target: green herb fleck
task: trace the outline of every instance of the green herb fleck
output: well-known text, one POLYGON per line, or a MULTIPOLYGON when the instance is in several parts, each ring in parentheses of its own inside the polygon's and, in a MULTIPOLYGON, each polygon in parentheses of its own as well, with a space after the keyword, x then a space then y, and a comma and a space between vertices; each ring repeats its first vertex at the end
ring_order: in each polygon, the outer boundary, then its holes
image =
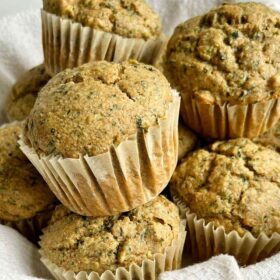
POLYGON ((231 36, 234 40, 238 38, 239 36, 239 35, 238 31, 234 31, 231 35, 231 36))

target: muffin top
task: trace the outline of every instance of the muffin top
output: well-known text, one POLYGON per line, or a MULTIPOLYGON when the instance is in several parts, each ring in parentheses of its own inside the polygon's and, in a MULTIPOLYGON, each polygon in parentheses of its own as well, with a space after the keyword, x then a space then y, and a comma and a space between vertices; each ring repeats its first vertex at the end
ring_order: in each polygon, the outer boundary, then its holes
POLYGON ((261 4, 253 3, 240 3, 238 4, 224 4, 202 16, 193 18, 178 26, 168 45, 165 67, 166 72, 172 82, 182 93, 182 97, 192 98, 204 104, 217 104, 221 105, 227 102, 231 104, 250 104, 280 97, 280 14, 261 4))
POLYGON ((133 38, 151 39, 159 36, 161 32, 161 23, 159 17, 144 0, 43 0, 44 10, 50 13, 66 18, 71 19, 82 24, 82 25, 106 32, 117 34, 124 37, 133 38))
POLYGON ((94 218, 80 216, 67 211, 64 207, 60 208, 54 212, 54 216, 49 225, 44 231, 41 241, 41 246, 45 256, 52 262, 59 266, 67 270, 71 270, 75 272, 84 271, 94 271, 100 274, 107 270, 115 271, 119 267, 123 267, 128 268, 130 264, 134 263, 140 266, 144 259, 152 259, 156 253, 163 253, 166 247, 171 246, 172 240, 178 237, 180 223, 179 212, 177 207, 163 196, 159 196, 154 200, 129 212, 121 214, 117 216, 94 218))
POLYGON ((33 68, 24 74, 16 83, 9 94, 6 105, 6 112, 7 118, 11 121, 17 120, 18 121, 24 120, 29 114, 36 100, 38 93, 43 86, 49 81, 50 77, 46 72, 45 68, 43 64, 42 64, 33 68))
POLYGON ((124 62, 120 64, 101 61, 81 66, 72 70, 68 69, 58 74, 42 89, 33 109, 26 122, 25 137, 38 153, 48 154, 56 154, 72 158, 78 158, 80 154, 92 156, 108 151, 112 145, 117 145, 140 129, 147 129, 158 124, 159 120, 166 117, 169 105, 173 100, 171 88, 165 77, 154 67, 138 63, 134 61, 124 62))
POLYGON ((179 144, 178 159, 181 160, 184 156, 185 158, 186 154, 193 150, 198 144, 199 140, 197 136, 189 129, 182 123, 180 121, 179 126, 179 144))
POLYGON ((280 121, 278 121, 278 123, 265 133, 257 138, 254 139, 254 142, 261 144, 275 150, 280 153, 280 121))
POLYGON ((280 156, 277 152, 254 143, 247 139, 236 139, 231 141, 217 142, 207 148, 198 150, 184 160, 182 164, 176 170, 171 181, 171 189, 174 194, 179 196, 187 205, 193 213, 197 214, 198 218, 203 218, 207 222, 213 222, 215 226, 223 226, 227 233, 235 229, 241 236, 248 231, 255 236, 263 232, 269 236, 274 232, 280 233, 280 156))
POLYGON ((55 197, 49 189, 43 179, 32 165, 20 150, 18 147, 17 142, 19 136, 22 132, 23 123, 13 123, 0 128, 0 208, 0 220, 11 221, 16 221, 31 218, 37 214, 48 210, 53 207, 53 205, 56 201, 55 197))

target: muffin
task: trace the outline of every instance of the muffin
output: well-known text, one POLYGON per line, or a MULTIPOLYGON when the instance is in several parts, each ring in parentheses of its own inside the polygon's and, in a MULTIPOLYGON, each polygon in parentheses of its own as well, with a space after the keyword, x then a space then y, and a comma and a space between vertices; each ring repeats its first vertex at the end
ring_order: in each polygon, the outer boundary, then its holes
MULTIPOLYGON (((129 212, 115 216, 94 218, 80 216, 63 209, 57 209, 49 226, 45 228, 40 242, 41 248, 42 260, 57 279, 65 279, 58 277, 65 271, 70 271, 76 273, 84 270, 87 274, 94 273, 101 275, 106 271, 110 271, 115 275, 119 274, 115 272, 122 268, 135 274, 136 269, 131 269, 132 264, 141 267, 144 261, 151 260, 155 266, 164 264, 170 257, 174 262, 170 269, 180 266, 180 261, 179 251, 183 247, 182 236, 182 229, 180 229, 180 224, 179 209, 171 202, 161 195, 154 200, 129 212), (171 246, 176 252, 176 256, 168 256, 166 249, 171 246), (155 257, 160 254, 163 258, 158 262, 155 257)), ((146 267, 144 271, 136 272, 136 275, 142 274, 146 277, 149 275, 159 274, 161 271, 150 270, 150 267, 146 267)), ((138 278, 131 275, 132 280, 138 278)))
POLYGON ((189 209, 188 220, 193 250, 193 254, 198 254, 197 258, 206 258, 217 253, 226 253, 235 255, 241 264, 248 264, 264 258, 280 249, 280 156, 277 152, 254 143, 250 140, 243 138, 221 142, 217 142, 206 148, 198 150, 183 160, 182 164, 176 169, 171 181, 171 192, 189 209), (202 238, 211 249, 205 250, 202 238))
POLYGON ((237 4, 224 4, 204 15, 193 18, 178 26, 168 44, 165 65, 165 70, 171 82, 182 94, 181 114, 188 126, 202 135, 215 139, 222 139, 243 137, 252 138, 259 136, 274 125, 279 120, 280 114, 279 96, 280 78, 280 59, 278 53, 280 49, 280 14, 261 4, 253 3, 239 3, 237 4))
POLYGON ((33 68, 24 74, 16 83, 9 94, 6 104, 6 116, 9 121, 21 121, 25 119, 29 114, 36 100, 38 93, 43 86, 47 83, 50 77, 46 72, 45 68, 43 64, 42 64, 33 68))
POLYGON ((33 109, 26 121, 23 140, 21 144, 23 151, 45 178, 51 188, 64 205, 76 213, 88 216, 101 216, 112 215, 130 210, 153 199, 165 188, 168 183, 177 163, 178 142, 178 120, 180 99, 171 88, 165 77, 153 67, 132 61, 124 62, 119 64, 102 61, 83 65, 72 70, 68 69, 53 77, 47 85, 42 89, 33 109))
POLYGON ((254 141, 255 142, 276 150, 278 152, 280 152, 280 121, 277 121, 279 122, 268 131, 259 137, 255 138, 254 141))
POLYGON ((178 159, 179 161, 186 156, 186 155, 197 147, 199 140, 197 136, 191 130, 186 127, 183 123, 179 122, 179 140, 178 159))
POLYGON ((103 60, 119 62, 133 58, 146 63, 153 63, 162 45, 165 40, 162 35, 161 22, 159 17, 144 0, 92 0, 86 1, 76 0, 72 1, 62 0, 43 0, 42 20, 43 26, 43 43, 46 66, 49 73, 53 75, 67 68, 72 68, 88 62, 99 60, 103 60))
POLYGON ((0 152, 0 222, 3 224, 9 225, 20 231, 24 235, 33 241, 35 241, 40 233, 41 228, 45 226, 50 217, 56 201, 56 199, 42 178, 33 166, 19 149, 17 143, 18 138, 23 129, 23 123, 11 123, 0 128, 1 147, 0 152))

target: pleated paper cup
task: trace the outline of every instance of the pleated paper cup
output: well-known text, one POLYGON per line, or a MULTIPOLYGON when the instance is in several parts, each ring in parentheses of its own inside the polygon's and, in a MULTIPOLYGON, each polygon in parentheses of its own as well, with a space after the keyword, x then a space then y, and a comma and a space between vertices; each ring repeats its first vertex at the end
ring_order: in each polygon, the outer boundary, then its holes
POLYGON ((154 63, 165 39, 164 35, 156 39, 145 40, 143 39, 126 38, 115 34, 101 31, 86 27, 79 23, 73 21, 69 19, 65 19, 42 10, 41 12, 42 24, 43 47, 44 51, 45 65, 47 71, 50 75, 54 75, 67 68, 73 68, 88 62, 103 60, 118 62, 125 61, 129 59, 135 59, 143 63, 152 64, 154 63))
POLYGON ((275 233, 269 237, 264 233, 261 233, 258 237, 254 237, 249 231, 244 236, 240 236, 236 231, 232 231, 226 234, 224 227, 220 226, 216 228, 212 222, 206 223, 204 219, 198 219, 196 214, 190 212, 190 210, 180 198, 173 196, 174 201, 180 209, 180 213, 186 213, 188 238, 187 245, 191 247, 191 253, 194 261, 203 261, 208 259, 215 255, 224 254, 228 254, 234 256, 240 265, 246 265, 253 264, 266 258, 280 251, 280 233, 275 233))
POLYGON ((232 105, 228 104, 220 105, 204 104, 183 95, 182 97, 181 115, 188 126, 198 133, 207 138, 218 139, 249 138, 257 137, 265 132, 275 125, 280 118, 280 98, 267 101, 246 105, 232 105))
POLYGON ((48 211, 47 211, 39 213, 33 217, 28 219, 25 219, 17 221, 9 221, 1 220, 0 218, 0 224, 8 226, 13 228, 16 230, 32 242, 36 244, 39 240, 39 237, 42 233, 42 229, 47 226, 47 225, 51 218, 52 214, 52 210, 48 211))
POLYGON ((158 125, 150 128, 146 131, 138 129, 138 132, 131 136, 116 147, 112 146, 108 152, 92 157, 82 155, 77 159, 65 158, 58 156, 39 156, 34 149, 30 147, 25 143, 23 137, 19 142, 21 149, 37 169, 46 181, 50 188, 61 202, 61 203, 72 211, 81 215, 92 216, 110 216, 133 209, 150 201, 160 194, 162 190, 166 187, 173 173, 177 163, 178 151, 178 124, 180 101, 178 93, 174 90, 173 99, 169 106, 166 118, 160 120, 158 125))
POLYGON ((160 273, 167 271, 175 270, 181 268, 183 251, 184 246, 187 233, 185 229, 186 227, 186 220, 181 220, 180 230, 177 238, 172 241, 172 244, 165 249, 164 253, 159 253, 154 256, 154 259, 145 259, 140 266, 135 264, 130 265, 128 269, 121 267, 117 268, 115 272, 107 270, 101 275, 93 271, 89 273, 84 271, 77 273, 72 272, 74 271, 67 271, 51 262, 44 254, 42 249, 39 251, 41 255, 41 261, 51 273, 55 279, 60 280, 157 280, 160 273))

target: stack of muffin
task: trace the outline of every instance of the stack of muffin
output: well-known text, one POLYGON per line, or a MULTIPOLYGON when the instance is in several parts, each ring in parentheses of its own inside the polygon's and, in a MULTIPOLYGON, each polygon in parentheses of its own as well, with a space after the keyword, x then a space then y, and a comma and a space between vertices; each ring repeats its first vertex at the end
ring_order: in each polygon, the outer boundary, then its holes
POLYGON ((260 4, 250 3, 222 6, 179 25, 165 48, 159 18, 143 0, 95 0, 81 1, 45 0, 42 14, 43 42, 45 62, 24 75, 13 88, 8 99, 6 109, 7 118, 13 122, 0 128, 1 142, 3 152, 0 177, 6 183, 0 189, 0 222, 13 226, 26 236, 35 240, 44 228, 40 243, 43 262, 57 279, 156 279, 160 272, 180 267, 186 227, 193 260, 200 261, 219 253, 233 254, 241 264, 254 263, 280 250, 280 157, 279 153, 280 81, 280 15, 260 4), (160 194, 170 182, 173 203, 160 194), (183 121, 178 125, 181 94, 181 115, 183 121), (149 64, 161 65, 162 73, 149 64), (180 162, 176 170, 178 156, 180 162))
POLYGON ((212 144, 196 151, 185 158, 176 170, 170 184, 173 198, 187 213, 188 234, 194 259, 200 261, 220 253, 227 253, 235 256, 241 265, 253 263, 280 250, 280 160, 279 153, 280 141, 279 136, 280 98, 280 14, 263 5, 254 3, 235 4, 225 4, 201 16, 196 17, 178 26, 168 44, 165 58, 164 69, 171 83, 182 94, 181 115, 187 125, 207 140, 212 139, 212 144))
MULTIPOLYGON (((95 1, 44 1, 44 8, 42 12, 43 42, 45 62, 24 75, 13 88, 7 102, 6 113, 10 121, 24 121, 14 134, 15 142, 20 135, 20 148, 26 157, 20 151, 18 147, 14 148, 25 161, 29 159, 47 183, 39 189, 36 185, 19 191, 21 195, 31 197, 34 207, 33 212, 14 217, 16 223, 27 221, 32 229, 33 221, 50 204, 46 191, 54 201, 48 209, 49 218, 38 230, 45 227, 40 241, 42 260, 57 279, 145 279, 155 279, 162 271, 180 268, 186 234, 185 219, 181 219, 178 207, 160 194, 168 184, 177 164, 178 150, 178 123, 180 103, 180 95, 170 85, 162 73, 153 66, 136 61, 152 63, 160 53, 162 45, 160 19, 144 1, 95 1), (37 199, 35 190, 42 196, 37 199), (43 207, 34 208, 38 204, 43 207)), ((190 144, 184 143, 186 150, 196 141, 193 136, 190 144)), ((25 236, 30 237, 27 231, 19 229, 25 236)), ((13 174, 25 180, 30 180, 19 174, 13 174)), ((13 195, 4 191, 3 196, 13 195)), ((10 214, 14 209, 5 208, 10 214)), ((183 128, 184 134, 192 134, 183 128)), ((20 124, 12 122, 13 127, 20 124)))

